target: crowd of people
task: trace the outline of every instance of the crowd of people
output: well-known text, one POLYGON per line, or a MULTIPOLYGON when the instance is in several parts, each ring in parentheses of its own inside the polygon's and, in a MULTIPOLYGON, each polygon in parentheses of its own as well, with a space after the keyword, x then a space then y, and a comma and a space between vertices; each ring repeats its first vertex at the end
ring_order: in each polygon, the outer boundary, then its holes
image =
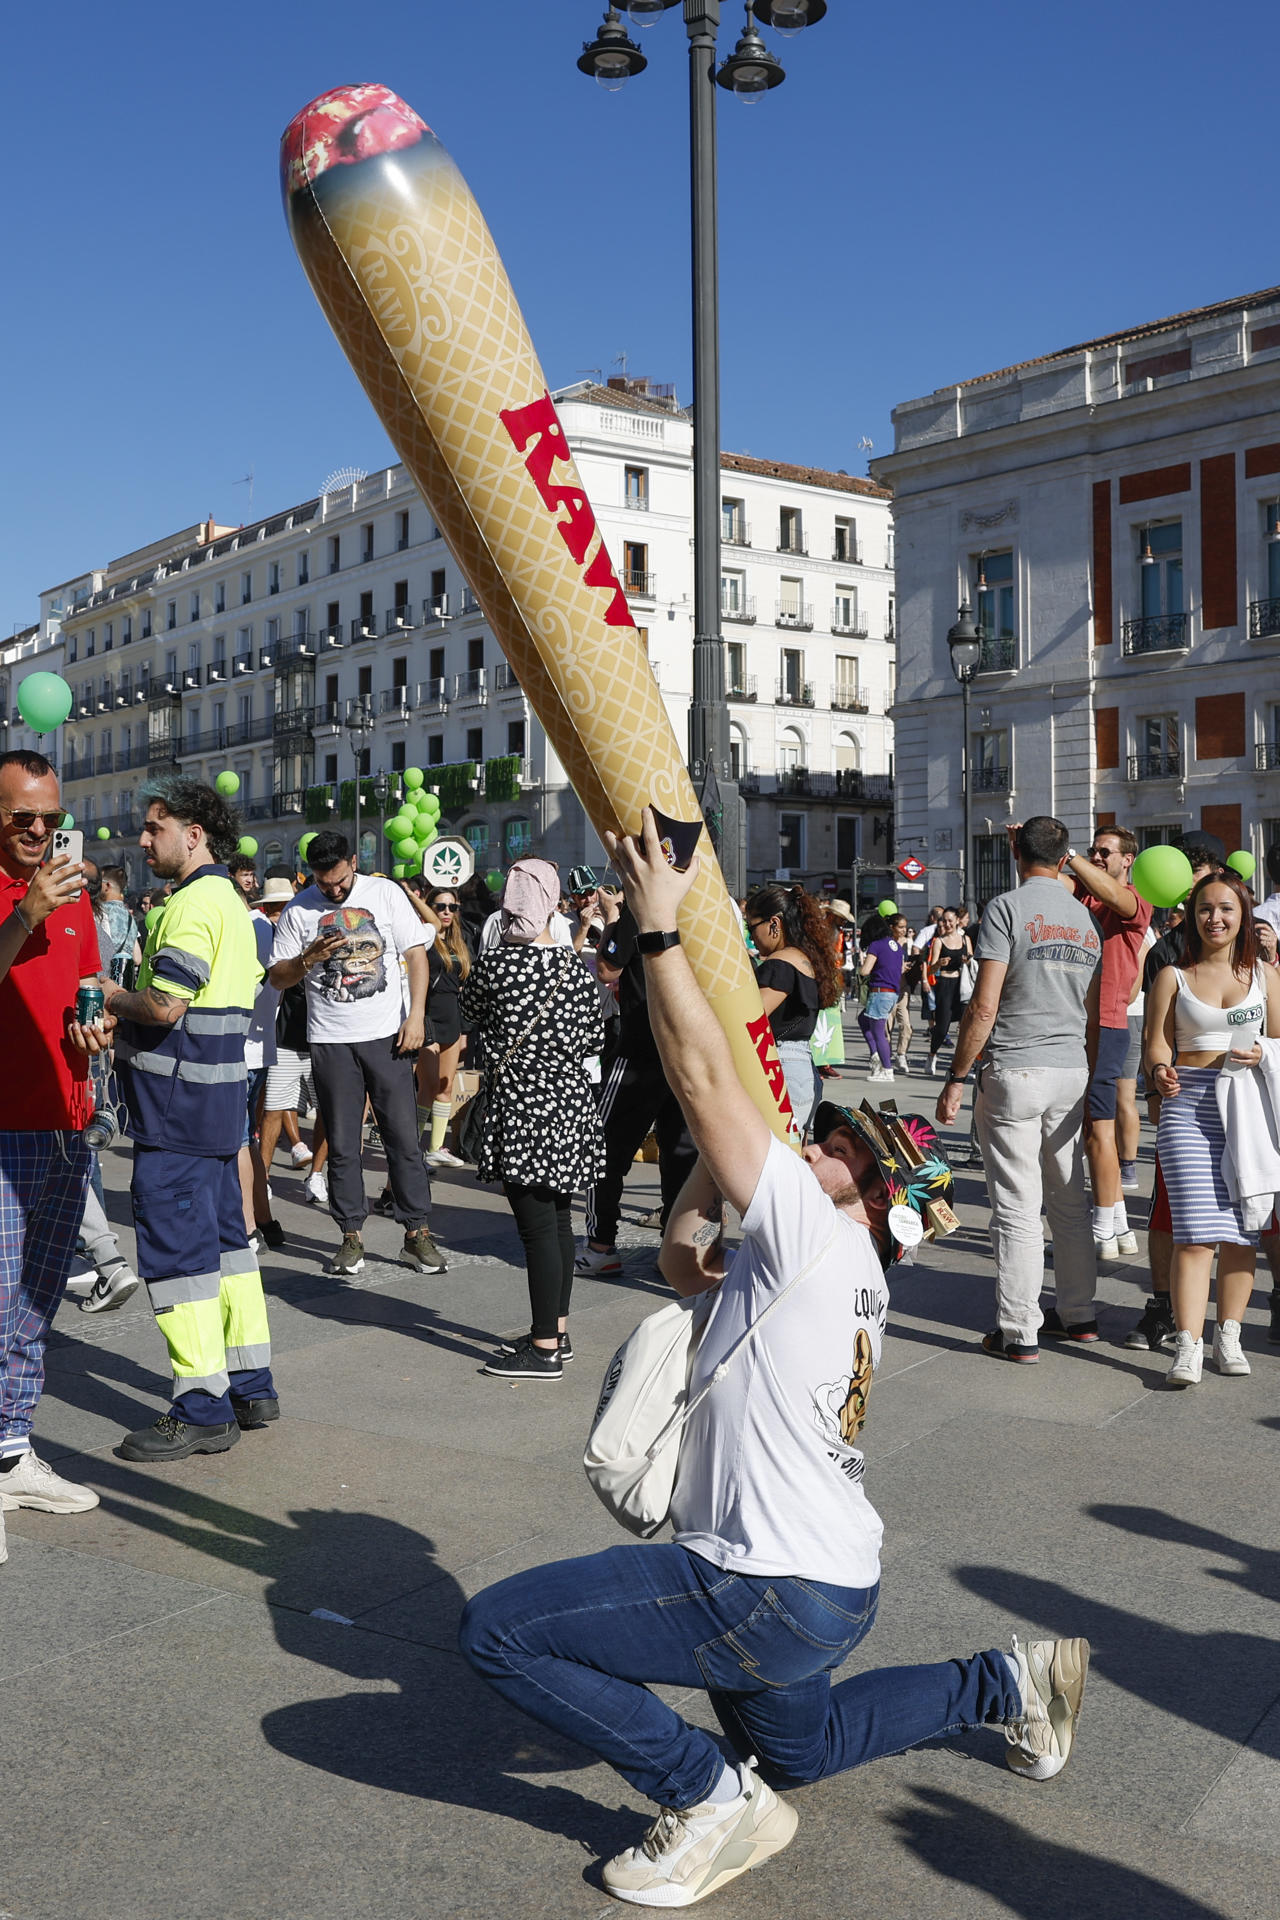
POLYGON ((330 1271, 347 1280, 362 1271, 370 1210, 400 1224, 402 1261, 424 1275, 447 1270, 432 1231, 432 1172, 467 1166, 503 1191, 525 1255, 529 1332, 499 1345, 481 1371, 507 1381, 558 1381, 574 1355, 569 1320, 574 1280, 622 1272, 617 1236, 625 1173, 647 1135, 657 1143, 663 1273, 678 1294, 708 1296, 694 1379, 717 1387, 682 1443, 672 1546, 625 1548, 503 1582, 468 1607, 460 1644, 477 1671, 522 1709, 603 1754, 661 1809, 644 1841, 605 1867, 609 1891, 638 1904, 688 1905, 788 1843, 796 1823, 781 1789, 965 1725, 998 1724, 1015 1772, 1046 1780, 1070 1757, 1089 1653, 1083 1641, 1047 1641, 831 1685, 830 1674, 873 1623, 881 1525, 865 1497, 858 1437, 888 1309, 886 1272, 931 1229, 952 1182, 942 1147, 923 1118, 909 1121, 913 1177, 873 1111, 823 1097, 843 1063, 844 1013, 854 1008, 875 1084, 910 1073, 916 995, 940 1127, 955 1127, 968 1081, 990 1208, 997 1314, 985 1351, 1027 1365, 1042 1337, 1095 1342, 1098 1263, 1137 1255, 1125 1197, 1137 1187, 1140 1081, 1158 1129, 1149 1247, 1152 1297, 1126 1343, 1170 1352, 1169 1385, 1198 1384, 1215 1254, 1218 1294, 1211 1358, 1225 1376, 1250 1372, 1240 1337, 1260 1239, 1279 1283, 1280 847, 1267 856, 1273 892, 1258 904, 1209 834, 1187 836, 1191 894, 1161 929, 1133 883, 1134 837, 1108 825, 1078 854, 1061 822, 1041 815, 1009 830, 1019 885, 989 902, 977 926, 961 908, 935 908, 917 931, 891 903, 859 926, 849 902, 769 883, 737 903, 804 1154, 775 1140, 743 1090, 673 929, 690 878, 665 864, 650 816, 640 839, 608 842, 619 884, 532 856, 513 863, 497 902, 479 878, 457 887, 359 872, 341 832, 311 837, 305 874, 245 859, 233 809, 213 788, 176 776, 148 785, 140 843, 155 885, 132 902, 123 869, 49 855, 62 814, 54 768, 37 753, 6 753, 0 763, 0 1000, 12 1060, 0 1138, 0 1560, 5 1508, 84 1512, 98 1495, 58 1474, 30 1445, 49 1326, 68 1286, 92 1313, 116 1309, 145 1283, 173 1374, 168 1410, 119 1442, 123 1459, 154 1464, 225 1450, 280 1418, 260 1257, 284 1243, 270 1184, 280 1151, 336 1225, 330 1271), (118 1133, 129 1148, 136 1272, 107 1220, 97 1155, 118 1133), (648 1690, 659 1683, 706 1686, 728 1746, 692 1728, 648 1690), (804 1280, 795 1304, 719 1386, 777 1298, 804 1280), (369 1205, 364 1155, 375 1140, 386 1159, 386 1189, 369 1205), (725 1201, 742 1216, 737 1255, 724 1248, 725 1201), (575 1243, 571 1210, 583 1197, 587 1235, 575 1243))

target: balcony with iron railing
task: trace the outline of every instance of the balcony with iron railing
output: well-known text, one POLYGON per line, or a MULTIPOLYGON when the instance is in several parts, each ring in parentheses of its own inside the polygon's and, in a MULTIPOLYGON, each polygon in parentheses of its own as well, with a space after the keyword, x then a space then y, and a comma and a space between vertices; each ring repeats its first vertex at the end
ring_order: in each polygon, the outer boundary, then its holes
POLYGON ((995 765, 972 766, 970 772, 971 788, 973 792, 989 794, 1008 793, 1012 790, 1012 773, 1010 767, 995 765))
POLYGON ((269 799, 250 800, 241 810, 242 818, 248 821, 265 821, 274 817, 274 801, 269 799))
POLYGON ((832 710, 860 714, 870 713, 870 698, 867 692, 858 686, 845 683, 837 683, 831 690, 830 703, 832 710))
POLYGON ((1280 598, 1270 598, 1249 603, 1249 638, 1261 638, 1280 636, 1280 598))
POLYGON ((312 706, 279 708, 273 716, 272 728, 273 738, 308 736, 315 721, 316 709, 312 706))
POLYGON ((780 601, 776 603, 775 624, 780 628, 809 631, 814 627, 814 617, 812 607, 802 603, 798 604, 780 601))
POLYGON ((627 510, 648 512, 650 503, 647 495, 625 493, 623 504, 627 510))
POLYGON ((274 729, 272 716, 267 715, 233 723, 226 727, 226 742, 229 748, 263 741, 272 737, 274 729))
POLYGON ((1183 775, 1183 763, 1181 751, 1149 752, 1128 756, 1128 779, 1132 781, 1181 779, 1183 775))
POLYGON ((188 732, 182 737, 178 750, 180 757, 187 757, 224 750, 227 744, 225 726, 193 732, 188 732))
POLYGON ((628 568, 622 570, 621 582, 625 592, 636 597, 650 599, 655 598, 656 586, 656 576, 649 572, 628 568))
POLYGON ((389 634, 411 631, 416 624, 411 606, 406 603, 398 605, 386 611, 384 615, 384 633, 389 634))
POLYGON ((414 694, 416 707, 420 709, 444 709, 448 703, 448 683, 445 677, 439 676, 420 681, 415 684, 414 694))
POLYGON ((316 634, 317 651, 340 649, 344 643, 344 631, 341 622, 321 627, 316 634))
POLYGON ((738 675, 734 682, 726 686, 726 700, 736 702, 757 702, 757 675, 738 675))
POLYGON ((838 532, 833 541, 831 557, 834 561, 857 565, 862 565, 862 548, 859 542, 841 537, 838 532))
POLYGON ((278 818, 300 815, 304 812, 305 798, 305 789, 301 788, 279 790, 273 794, 271 805, 271 817, 278 818))
POLYGON ((349 630, 350 639, 352 643, 376 639, 378 635, 376 620, 371 616, 358 616, 351 620, 349 630))
POLYGON ((1133 657, 1152 653, 1186 651, 1189 647, 1189 614, 1183 613, 1153 615, 1124 621, 1122 625, 1122 649, 1124 657, 1133 657))
POLYGON ((1256 743, 1255 749, 1255 770, 1260 772, 1273 771, 1280 771, 1280 739, 1256 743))
POLYGON ((121 749, 115 753, 113 760, 114 771, 118 773, 144 768, 148 762, 148 749, 145 743, 121 749))
POLYGON ((981 653, 975 673, 982 674, 1013 671, 1017 665, 1017 641, 1015 636, 1006 634, 995 636, 981 630, 981 653))
POLYGON ((407 719, 412 709, 412 697, 410 688, 406 685, 382 690, 377 697, 377 710, 380 715, 407 719))
POLYGON ((757 620, 755 596, 741 595, 727 597, 722 594, 721 601, 721 619, 726 622, 746 624, 754 624, 757 620))
POLYGON ((61 778, 65 786, 94 776, 94 757, 92 749, 88 747, 84 752, 78 754, 68 753, 65 758, 61 778))
POLYGON ((814 683, 788 679, 778 679, 775 692, 776 705, 812 708, 815 704, 814 683))
POLYGON ((762 797, 779 795, 824 800, 834 799, 859 800, 884 806, 893 803, 893 776, 866 774, 860 769, 847 769, 831 773, 792 768, 776 772, 762 772, 751 768, 741 775, 740 785, 743 792, 762 797))
POLYGON ((492 670, 492 685, 496 692, 521 694, 522 690, 516 672, 510 663, 503 659, 492 670))
POLYGON ((751 547, 752 541, 749 523, 745 519, 735 518, 727 522, 722 520, 721 541, 722 546, 751 547))
POLYGON ((802 533, 796 533, 789 536, 785 535, 780 536, 775 550, 779 553, 807 557, 809 551, 807 539, 802 533))
POLYGON ((231 663, 233 677, 240 676, 250 673, 254 670, 254 655, 252 649, 238 652, 232 656, 231 663))
POLYGON ((487 700, 487 670, 483 667, 469 669, 457 674, 454 679, 453 697, 464 704, 484 704, 487 700))
POLYGON ((838 602, 833 605, 831 619, 831 633, 839 635, 865 639, 869 633, 869 624, 867 615, 855 609, 850 609, 838 602))

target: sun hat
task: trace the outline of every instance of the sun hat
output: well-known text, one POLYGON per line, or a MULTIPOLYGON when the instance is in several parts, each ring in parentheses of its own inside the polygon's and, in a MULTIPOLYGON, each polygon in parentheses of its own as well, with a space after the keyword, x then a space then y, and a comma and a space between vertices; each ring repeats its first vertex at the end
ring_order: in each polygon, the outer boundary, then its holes
POLYGON ((812 1137, 819 1143, 838 1126, 847 1126, 870 1151, 887 1188, 889 1200, 885 1239, 878 1246, 882 1265, 886 1270, 916 1245, 955 1232, 960 1225, 949 1204, 953 1191, 953 1175, 932 1126, 920 1116, 875 1111, 865 1102, 859 1109, 823 1100, 812 1117, 812 1137))
POLYGON ((266 879, 261 891, 254 898, 251 904, 258 906, 267 904, 288 903, 295 897, 295 891, 291 882, 282 876, 266 879))

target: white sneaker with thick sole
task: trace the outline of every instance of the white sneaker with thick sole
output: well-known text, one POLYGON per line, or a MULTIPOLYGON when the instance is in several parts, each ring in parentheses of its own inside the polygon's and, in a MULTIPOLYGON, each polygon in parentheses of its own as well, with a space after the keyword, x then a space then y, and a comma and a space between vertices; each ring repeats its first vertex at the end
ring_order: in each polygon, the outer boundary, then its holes
POLYGON ((1022 1698, 1022 1713, 1006 1723, 1006 1765, 1023 1778, 1040 1782, 1055 1777, 1065 1767, 1072 1751, 1091 1652, 1087 1639, 1032 1640, 1024 1648, 1014 1636, 1010 1663, 1015 1667, 1022 1698))
POLYGON ((897 1054, 894 1063, 897 1071, 909 1075, 909 1064, 908 1057, 904 1054, 897 1054))
POLYGON ((1241 1326, 1239 1322, 1228 1319, 1219 1322, 1215 1328, 1212 1345, 1212 1359, 1217 1370, 1225 1376, 1245 1376, 1251 1374, 1251 1366, 1241 1348, 1241 1326))
POLYGON ((1129 1257, 1136 1256, 1139 1250, 1137 1237, 1135 1231, 1128 1230, 1115 1236, 1117 1253, 1118 1257, 1129 1257))
POLYGON ((304 1192, 309 1203, 327 1208, 329 1201, 327 1173, 322 1169, 310 1173, 304 1182, 304 1192))
POLYGON ((1175 1336, 1173 1361, 1165 1378, 1165 1385, 1174 1388, 1184 1388, 1201 1383, 1203 1364, 1203 1339, 1195 1339, 1186 1331, 1177 1331, 1175 1336))
POLYGON ((748 1769, 743 1767, 744 1793, 726 1806, 707 1801, 685 1811, 662 1810, 639 1845, 623 1852, 603 1866, 602 1879, 607 1891, 622 1902, 671 1910, 695 1904, 784 1848, 793 1837, 799 1820, 794 1810, 748 1769))
POLYGON ((303 1142, 299 1141, 290 1147, 290 1153, 292 1164, 298 1168, 311 1166, 314 1151, 303 1142))
POLYGON ((1113 1235, 1105 1238, 1095 1237, 1094 1242, 1097 1261, 1111 1261, 1117 1259, 1121 1251, 1119 1239, 1113 1235))
POLYGON ((74 1513, 87 1511, 99 1505, 98 1493, 64 1479, 29 1448, 19 1459, 18 1464, 0 1477, 0 1509, 9 1510, 24 1508, 51 1513, 74 1513))
POLYGON ((428 1167, 438 1168, 443 1167, 464 1168, 469 1164, 446 1146, 426 1152, 424 1159, 428 1167))
POLYGON ((603 1250, 591 1247, 589 1243, 585 1243, 575 1258, 574 1274, 586 1276, 609 1276, 622 1274, 622 1262, 616 1246, 603 1250))
POLYGON ((141 1285, 140 1277, 123 1262, 94 1277, 96 1283, 80 1303, 82 1312, 94 1313, 114 1310, 125 1304, 141 1285))

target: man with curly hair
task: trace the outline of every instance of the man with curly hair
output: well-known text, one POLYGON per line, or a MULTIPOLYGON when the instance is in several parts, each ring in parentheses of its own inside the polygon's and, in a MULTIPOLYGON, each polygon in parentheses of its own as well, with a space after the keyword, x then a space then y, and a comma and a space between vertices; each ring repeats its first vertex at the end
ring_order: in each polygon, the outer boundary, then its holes
MULTIPOLYGON (((131 1190, 137 1238, 137 1262, 170 1353, 173 1372, 172 1406, 152 1425, 126 1435, 118 1451, 125 1459, 161 1462, 228 1450, 244 1429, 260 1428, 278 1418, 265 1303, 256 1255, 247 1244, 237 1167, 246 1103, 245 1041, 261 976, 253 925, 225 864, 237 850, 238 818, 213 788, 194 781, 169 777, 142 788, 146 814, 139 842, 156 877, 174 884, 148 934, 135 991, 110 982, 103 991, 135 1148, 131 1190)), ((98 1051, 99 1037, 76 1027, 74 1034, 88 1051, 98 1051)))

